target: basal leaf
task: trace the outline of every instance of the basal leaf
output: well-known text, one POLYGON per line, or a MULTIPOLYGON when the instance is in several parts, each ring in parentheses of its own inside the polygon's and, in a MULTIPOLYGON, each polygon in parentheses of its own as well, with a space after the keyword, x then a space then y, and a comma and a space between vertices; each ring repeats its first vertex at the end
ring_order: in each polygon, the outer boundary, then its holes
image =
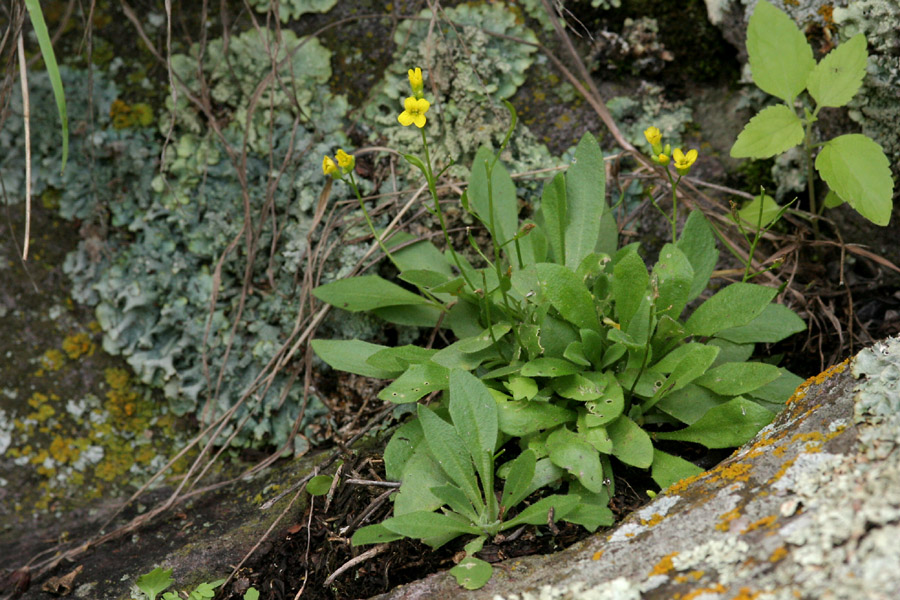
POLYGON ((725 363, 710 370, 694 381, 698 385, 705 387, 718 394, 729 396, 733 396, 746 393, 758 388, 778 378, 780 374, 778 367, 769 364, 756 362, 743 362, 739 363, 725 363))
POLYGON ((378 394, 378 399, 398 404, 415 402, 434 391, 446 390, 449 385, 449 370, 445 367, 430 362, 414 365, 409 368, 398 378, 378 394))
POLYGON ((518 204, 515 185, 501 161, 494 162, 494 153, 488 148, 483 146, 477 152, 473 161, 467 194, 471 205, 487 228, 493 222, 496 236, 494 242, 502 245, 514 237, 518 228, 518 204), (491 177, 491 186, 489 195, 487 169, 493 163, 491 177), (493 208, 493 221, 490 212, 491 204, 493 208))
POLYGON ((563 174, 559 173, 549 182, 545 183, 542 194, 540 211, 543 221, 543 228, 546 234, 548 244, 553 253, 553 257, 557 264, 566 265, 565 252, 565 235, 567 204, 566 193, 566 180, 563 174))
POLYGON ((522 376, 531 377, 561 377, 574 374, 581 370, 579 367, 565 360, 556 358, 544 357, 535 359, 523 365, 520 372, 522 376))
POLYGON ((653 267, 652 276, 656 278, 659 296, 656 303, 657 309, 657 314, 666 314, 677 319, 687 303, 694 277, 694 271, 686 255, 675 245, 667 242, 660 252, 658 261, 653 267))
POLYGON ((664 490, 673 484, 683 479, 697 475, 703 472, 703 469, 686 460, 659 450, 655 449, 653 455, 653 462, 651 466, 651 476, 660 488, 664 490))
MULTIPOLYGON (((752 118, 745 126, 730 151, 731 156, 735 158, 767 158, 780 154, 801 143, 804 138, 803 123, 793 110, 784 104, 779 104, 764 109, 752 118)), ((753 219, 754 226, 757 221, 753 219)))
POLYGON ((581 482, 584 487, 593 492, 598 493, 603 489, 603 475, 597 451, 585 440, 565 427, 560 427, 549 435, 546 441, 550 459, 553 463, 567 471, 581 482))
POLYGON ((616 314, 622 330, 627 330, 633 316, 637 313, 638 309, 648 293, 649 277, 645 264, 638 254, 636 252, 627 254, 617 262, 613 270, 614 276, 612 284, 612 294, 616 304, 616 314))
POLYGON ((474 523, 479 520, 474 508, 460 488, 451 484, 444 485, 430 488, 431 492, 452 510, 464 516, 474 523))
POLYGON ((450 479, 432 455, 426 444, 421 444, 416 449, 413 455, 405 464, 400 479, 402 483, 398 493, 393 496, 394 502, 394 515, 400 515, 412 512, 437 510, 445 503, 431 492, 431 488, 451 483, 450 479))
POLYGON ((417 420, 413 419, 400 426, 394 433, 385 448, 384 455, 386 478, 391 481, 400 481, 404 469, 408 461, 412 456, 423 437, 421 425, 417 420))
POLYGON ((535 475, 536 456, 532 450, 526 449, 512 463, 504 483, 501 499, 501 505, 507 510, 515 506, 527 496, 529 487, 535 475))
POLYGON ((547 523, 551 508, 553 510, 553 521, 555 522, 566 517, 569 513, 577 507, 580 502, 580 498, 576 496, 564 495, 553 495, 544 498, 522 510, 517 516, 503 523, 501 530, 505 530, 523 524, 543 525, 547 523))
POLYGON ((582 328, 599 330, 599 323, 594 302, 590 292, 572 270, 564 266, 551 263, 542 263, 535 266, 539 285, 544 296, 559 312, 562 317, 580 329, 582 328))
POLYGON ((522 437, 546 429, 550 429, 565 423, 575 421, 576 413, 565 408, 546 402, 542 402, 522 400, 523 401, 498 401, 499 425, 501 431, 507 435, 522 437))
POLYGON ((754 81, 760 89, 790 104, 805 89, 808 76, 815 66, 812 49, 801 31, 788 15, 775 7, 766 0, 759 0, 749 22, 746 42, 749 62, 754 81))
POLYGON ((604 216, 606 206, 605 197, 605 169, 602 152, 595 138, 589 133, 585 133, 576 147, 574 160, 566 174, 566 200, 567 204, 565 232, 565 264, 574 271, 585 257, 594 251, 597 245, 601 228, 601 222, 604 216))
POLYGON ((823 179, 836 193, 863 216, 878 225, 887 226, 891 216, 894 184, 888 160, 879 145, 867 136, 860 134, 849 134, 840 136, 826 142, 816 159, 815 166, 823 179))
POLYGON ((847 105, 858 91, 866 72, 867 60, 866 39, 864 33, 859 33, 850 39, 842 43, 821 60, 809 75, 807 82, 808 91, 815 100, 818 106, 839 107, 847 105))
POLYGON ((655 409, 660 410, 680 421, 688 425, 693 424, 705 415, 709 410, 726 402, 726 398, 716 394, 709 390, 691 383, 680 389, 667 394, 655 405, 655 409))
POLYGON ((358 340, 335 340, 313 339, 311 343, 312 348, 321 359, 334 369, 374 378, 386 379, 396 377, 402 373, 403 369, 395 370, 388 370, 372 366, 366 360, 377 352, 385 349, 387 347, 358 340))
POLYGON ((613 455, 624 463, 641 468, 646 468, 651 465, 653 458, 653 444, 648 434, 632 420, 623 415, 606 426, 609 435, 613 442, 613 455))
POLYGON ((483 507, 483 503, 476 481, 471 459, 466 449, 466 445, 453 427, 438 416, 430 409, 421 404, 417 406, 419 419, 422 425, 426 443, 433 457, 447 474, 466 494, 469 499, 480 511, 483 507))
POLYGON ((379 351, 372 355, 367 359, 367 363, 372 366, 381 369, 391 371, 402 371, 412 365, 427 363, 432 356, 436 353, 436 350, 415 345, 409 344, 407 345, 389 347, 379 351))
POLYGON ((782 340, 796 333, 806 330, 806 324, 800 317, 789 308, 780 304, 769 304, 758 317, 746 325, 721 331, 716 334, 716 338, 721 338, 737 344, 756 343, 774 343, 782 340))
POLYGON ((692 425, 682 430, 671 432, 661 432, 656 434, 657 439, 693 442, 701 444, 708 448, 726 448, 739 446, 751 439, 758 431, 772 420, 775 414, 742 397, 738 397, 721 405, 711 408, 705 415, 692 425))
POLYGON ((492 575, 493 569, 490 563, 472 556, 467 556, 448 572, 454 577, 459 585, 468 590, 474 590, 479 589, 485 585, 490 579, 492 575))
POLYGON ((428 304, 428 300, 376 275, 365 275, 363 276, 341 279, 318 287, 313 290, 313 294, 322 301, 339 308, 353 312, 366 311, 388 306, 428 304))
POLYGON ((695 210, 689 214, 676 245, 684 254, 690 262, 694 272, 694 276, 688 297, 688 302, 699 296, 707 286, 718 258, 718 252, 714 235, 707 220, 701 211, 695 210))
POLYGON ((493 471, 493 459, 498 433, 498 412, 496 402, 486 386, 478 378, 463 370, 455 369, 450 372, 450 393, 449 410, 455 429, 465 445, 477 468, 483 484, 488 489, 492 489, 493 471))
POLYGON ((686 323, 686 330, 695 335, 710 336, 724 330, 744 325, 750 322, 760 314, 776 295, 778 290, 758 285, 746 283, 733 283, 715 294, 694 311, 686 323))
POLYGON ((388 529, 381 524, 373 524, 358 529, 353 535, 351 539, 351 545, 358 546, 372 544, 380 544, 402 539, 404 536, 388 529))
POLYGON ((575 374, 554 379, 552 383, 553 389, 559 396, 582 402, 586 402, 592 400, 596 400, 602 397, 606 382, 601 379, 596 381, 587 378, 580 374, 575 374))
POLYGON ((616 519, 609 507, 609 492, 605 488, 602 493, 596 494, 589 491, 577 482, 577 481, 570 482, 568 495, 580 497, 580 503, 565 516, 565 521, 581 525, 591 533, 601 526, 611 526, 616 519))
POLYGON ((381 523, 384 528, 400 535, 416 539, 425 539, 438 537, 449 533, 466 534, 479 534, 480 530, 475 527, 443 514, 433 512, 419 511, 389 518, 381 523))
POLYGON ((779 377, 767 384, 749 392, 748 395, 756 399, 760 399, 772 404, 779 404, 783 405, 795 392, 800 385, 804 382, 804 379, 784 369, 779 369, 780 373, 779 377))
POLYGON ((149 598, 149 600, 154 600, 156 596, 170 586, 174 581, 171 577, 172 569, 164 569, 161 567, 156 567, 151 571, 138 577, 136 584, 149 598))
POLYGON ((319 496, 327 494, 330 490, 334 477, 329 475, 318 475, 309 480, 306 485, 306 491, 312 496, 319 496))

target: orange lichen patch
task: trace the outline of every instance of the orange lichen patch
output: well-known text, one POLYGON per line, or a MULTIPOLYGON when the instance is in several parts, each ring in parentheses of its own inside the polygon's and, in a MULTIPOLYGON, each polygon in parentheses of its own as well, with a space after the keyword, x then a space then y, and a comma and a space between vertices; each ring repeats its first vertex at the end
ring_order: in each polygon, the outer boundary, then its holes
POLYGON ((651 527, 656 525, 663 521, 665 517, 658 513, 654 513, 650 519, 641 519, 640 521, 642 526, 649 526, 651 527))
POLYGON ((771 437, 767 434, 752 445, 747 453, 744 457, 745 460, 759 456, 763 454, 763 449, 775 443, 777 441, 771 437))
POLYGON ((750 472, 752 468, 750 464, 741 462, 736 462, 729 465, 717 468, 713 471, 713 476, 710 480, 711 483, 720 479, 728 481, 745 482, 749 480, 750 472))
POLYGON ((36 412, 29 413, 26 418, 40 423, 44 423, 54 416, 56 413, 55 409, 49 404, 52 402, 57 402, 61 399, 55 394, 51 394, 48 396, 39 392, 35 392, 27 401, 30 406, 36 409, 36 412))
POLYGON ((665 555, 653 568, 649 573, 647 577, 658 575, 666 575, 674 569, 673 561, 672 559, 680 553, 676 552, 672 552, 672 553, 665 555))
POLYGON ((770 515, 754 522, 747 526, 741 533, 745 534, 760 528, 771 528, 775 522, 777 518, 775 515, 770 515))
POLYGON ((717 593, 724 593, 727 589, 721 584, 715 584, 714 586, 701 588, 692 591, 684 595, 680 594, 676 594, 673 596, 674 600, 692 600, 704 594, 717 593))
POLYGON ((742 587, 739 591, 737 595, 732 598, 732 600, 755 600, 762 592, 751 592, 750 588, 742 587))
POLYGON ((685 574, 676 576, 674 579, 676 583, 686 583, 690 582, 697 581, 703 577, 704 571, 699 570, 695 570, 685 574))
POLYGON ((54 459, 63 464, 75 462, 78 458, 81 452, 77 445, 75 440, 71 438, 55 437, 51 443, 49 453, 54 459))
POLYGON ((772 453, 775 456, 779 457, 784 455, 788 448, 788 446, 784 445, 786 446, 781 446, 773 450, 772 453))
POLYGON ((785 546, 780 546, 773 551, 768 560, 773 563, 779 561, 783 559, 788 555, 788 551, 785 546))
POLYGON ((834 27, 834 22, 833 13, 834 7, 829 4, 825 4, 819 8, 816 12, 823 18, 826 27, 834 27))
POLYGON ((784 463, 776 474, 771 478, 770 483, 773 482, 778 481, 794 463, 796 459, 790 459, 784 463))
POLYGON ((797 389, 794 393, 785 404, 789 405, 803 399, 812 385, 819 385, 823 383, 828 379, 843 372, 848 366, 850 359, 848 358, 842 362, 832 366, 821 373, 808 379, 802 384, 797 389))
POLYGON ((600 550, 596 552, 592 555, 592 560, 596 561, 600 559, 604 553, 604 550, 600 550))
POLYGON ((92 356, 96 349, 96 345, 91 340, 87 334, 82 332, 66 337, 63 341, 61 346, 70 359, 74 360, 84 355, 92 356))
POLYGON ((110 388, 106 393, 107 401, 103 406, 110 414, 116 424, 126 430, 136 432, 146 429, 152 417, 152 405, 142 398, 131 382, 128 372, 119 368, 109 368, 104 371, 106 381, 110 388))
POLYGON ((665 495, 676 495, 681 493, 689 486, 696 481, 706 476, 706 472, 697 475, 685 478, 673 484, 665 490, 665 495))
POLYGON ((719 517, 720 521, 721 522, 716 525, 716 529, 720 531, 728 531, 730 528, 731 521, 735 520, 741 516, 739 508, 735 508, 719 517))
POLYGON ((46 351, 39 359, 41 366, 45 369, 51 371, 56 371, 63 367, 66 361, 65 357, 62 352, 54 348, 46 351))

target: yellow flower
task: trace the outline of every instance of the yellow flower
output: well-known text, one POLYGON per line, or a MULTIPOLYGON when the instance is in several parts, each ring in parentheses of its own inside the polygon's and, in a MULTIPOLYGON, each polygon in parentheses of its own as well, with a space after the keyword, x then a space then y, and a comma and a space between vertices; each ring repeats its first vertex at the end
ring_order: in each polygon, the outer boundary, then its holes
POLYGON ((662 135, 659 129, 655 126, 651 126, 644 131, 645 137, 650 144, 655 147, 657 145, 661 143, 662 135))
POLYGON ((676 169, 679 175, 687 175, 689 172, 691 167, 697 159, 698 155, 698 151, 694 149, 689 150, 685 155, 680 148, 676 148, 673 152, 673 156, 676 169))
POLYGON ((408 70, 409 83, 413 94, 417 99, 422 98, 424 90, 423 78, 421 68, 417 68, 408 70))
POLYGON ((407 97, 404 103, 405 110, 398 116, 398 120, 404 127, 414 123, 418 128, 422 128, 426 123, 425 113, 430 109, 430 103, 424 98, 407 97))
POLYGON ((331 175, 332 177, 336 177, 340 174, 337 166, 333 160, 329 156, 324 156, 322 165, 323 175, 331 175))
POLYGON ((337 162, 342 172, 345 173, 352 171, 355 165, 355 156, 347 153, 341 149, 339 149, 336 154, 337 162))
POLYGON ((670 161, 670 157, 664 153, 659 154, 652 157, 654 162, 663 166, 668 165, 670 161))

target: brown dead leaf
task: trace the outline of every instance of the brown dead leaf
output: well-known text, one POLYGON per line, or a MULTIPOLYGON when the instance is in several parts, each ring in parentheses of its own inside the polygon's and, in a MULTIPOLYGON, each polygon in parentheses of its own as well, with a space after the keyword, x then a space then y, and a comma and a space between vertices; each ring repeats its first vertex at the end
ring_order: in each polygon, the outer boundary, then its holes
POLYGON ((66 575, 58 577, 50 577, 42 586, 42 590, 49 593, 60 596, 68 595, 72 591, 75 578, 79 575, 83 568, 83 565, 79 565, 78 567, 66 575))

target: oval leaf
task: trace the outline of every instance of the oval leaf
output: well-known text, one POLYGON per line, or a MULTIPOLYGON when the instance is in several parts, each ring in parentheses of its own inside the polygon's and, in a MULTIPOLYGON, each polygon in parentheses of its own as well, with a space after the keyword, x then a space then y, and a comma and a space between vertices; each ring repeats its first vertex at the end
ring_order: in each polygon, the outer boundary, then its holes
POLYGON ((730 152, 731 156, 735 158, 768 158, 784 152, 802 142, 804 137, 803 124, 799 117, 787 105, 779 104, 763 109, 748 122, 738 137, 730 152))
POLYGON ((686 460, 659 450, 654 450, 653 462, 651 468, 651 476, 660 488, 664 490, 673 484, 683 479, 697 475, 703 472, 703 469, 686 460))
POLYGON ((491 565, 485 561, 472 556, 468 556, 449 571, 454 577, 459 585, 466 589, 471 590, 479 589, 485 585, 491 578, 493 569, 491 565))
POLYGON ((312 293, 322 301, 336 307, 353 312, 366 311, 388 306, 428 304, 428 300, 376 275, 367 275, 363 276, 341 279, 315 288, 312 293))
POLYGON ((773 413, 742 397, 738 397, 726 403, 712 408, 702 417, 692 425, 682 430, 671 432, 663 432, 655 434, 658 439, 693 442, 701 444, 708 448, 726 448, 739 446, 751 439, 757 432, 774 418, 773 413))
POLYGON ((597 451, 585 440, 565 427, 561 427, 549 435, 546 442, 550 459, 556 465, 565 469, 579 480, 584 487, 595 493, 599 493, 603 488, 603 472, 597 451))
POLYGON ((727 329, 744 325, 750 322, 760 314, 776 295, 777 290, 759 285, 746 283, 734 283, 721 290, 707 300, 695 310, 686 323, 686 329, 692 334, 704 336, 710 336, 727 329))
POLYGON ((327 475, 318 475, 309 480, 306 485, 306 491, 312 496, 319 496, 327 494, 330 490, 334 477, 327 475))
POLYGON ((632 420, 624 415, 607 425, 607 431, 613 442, 612 454, 624 463, 641 468, 648 468, 653 462, 653 444, 648 434, 632 420))
POLYGON ((605 169, 602 152, 596 139, 588 132, 583 135, 576 148, 573 163, 566 172, 566 189, 565 264, 573 270, 577 268, 585 256, 595 251, 601 231, 601 220, 613 218, 611 214, 606 214, 605 189, 605 169))
POLYGON ((721 395, 732 396, 749 392, 763 386, 779 377, 781 372, 778 367, 770 364, 754 362, 733 362, 720 365, 710 370, 693 382, 721 395))
POLYGON ((535 266, 539 285, 544 296, 560 314, 565 319, 579 328, 599 330, 599 323, 594 302, 589 291, 573 271, 564 266, 551 263, 542 263, 535 266))
POLYGON ((847 134, 833 139, 825 144, 815 161, 815 166, 823 179, 836 193, 863 216, 878 225, 886 226, 890 220, 892 207, 893 183, 889 163, 880 146, 867 136, 860 134, 847 134))
POLYGON ((830 52, 814 69, 810 74, 807 83, 808 91, 816 101, 818 106, 839 107, 847 105, 859 89, 866 72, 867 60, 866 40, 864 33, 859 33, 830 52))
POLYGON ((815 66, 812 49, 801 31, 789 16, 765 0, 759 0, 749 22, 746 42, 749 62, 754 82, 760 89, 789 103, 806 87, 807 78, 815 66))
POLYGON ((758 317, 746 325, 721 331, 715 336, 737 344, 758 343, 774 343, 806 329, 806 323, 788 307, 778 304, 769 304, 758 317))

